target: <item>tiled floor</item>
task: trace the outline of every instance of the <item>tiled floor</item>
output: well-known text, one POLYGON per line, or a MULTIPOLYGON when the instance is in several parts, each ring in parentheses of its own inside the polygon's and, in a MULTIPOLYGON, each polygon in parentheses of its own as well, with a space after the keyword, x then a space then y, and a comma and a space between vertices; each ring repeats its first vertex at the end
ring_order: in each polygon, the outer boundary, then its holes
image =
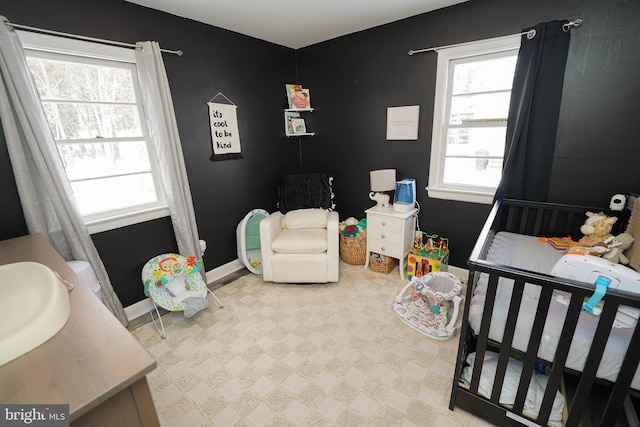
POLYGON ((430 340, 403 324, 392 311, 391 304, 403 285, 396 270, 387 275, 341 262, 339 283, 320 285, 283 285, 263 282, 260 276, 249 274, 214 291, 226 306, 220 310, 213 304, 189 320, 179 313, 164 315, 167 338, 162 341, 151 323, 132 331, 134 335, 157 360, 158 366, 148 377, 153 397, 162 425, 181 427, 214 426, 483 426, 490 425, 461 410, 449 411, 448 400, 458 339, 443 342, 430 340))

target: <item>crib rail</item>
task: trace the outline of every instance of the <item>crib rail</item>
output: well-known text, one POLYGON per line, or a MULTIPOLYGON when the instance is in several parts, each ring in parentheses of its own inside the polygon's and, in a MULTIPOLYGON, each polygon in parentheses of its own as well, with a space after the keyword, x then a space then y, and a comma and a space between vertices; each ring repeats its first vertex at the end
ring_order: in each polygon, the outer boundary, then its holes
POLYGON ((554 204, 542 202, 533 202, 510 199, 503 199, 495 202, 475 245, 469 260, 469 264, 481 259, 485 259, 493 237, 498 231, 504 231, 539 237, 561 237, 572 236, 575 240, 581 236, 580 227, 585 221, 587 211, 596 212, 603 212, 609 216, 615 216, 619 218, 612 230, 612 234, 617 234, 625 228, 628 213, 611 211, 606 209, 590 207, 554 204))
MULTIPOLYGON (((560 388, 571 343, 580 316, 583 299, 593 294, 595 285, 491 263, 485 260, 493 236, 500 230, 536 236, 563 236, 574 235, 584 221, 585 210, 600 211, 590 208, 506 200, 495 204, 469 259, 470 274, 466 300, 471 301, 474 285, 482 273, 488 274, 488 284, 480 330, 474 336, 468 324, 469 304, 465 304, 463 323, 449 409, 459 406, 499 425, 519 425, 533 422, 540 425, 547 425, 556 393, 560 388), (554 291, 563 291, 572 294, 554 359, 548 362, 550 370, 539 414, 535 420, 523 412, 529 384, 536 368, 537 357, 550 304, 554 291), (521 373, 513 408, 504 408, 499 402, 513 343, 515 328, 526 283, 542 287, 527 349, 523 356, 521 373), (478 394, 483 363, 474 363, 468 390, 458 386, 466 356, 474 350, 476 354, 475 361, 482 361, 489 349, 498 352, 498 361, 492 390, 489 399, 478 394), (514 281, 502 343, 489 342, 489 333, 499 278, 510 279, 514 281)), ((583 412, 589 404, 589 397, 619 305, 640 308, 640 295, 610 289, 603 298, 605 302, 585 364, 572 400, 568 403, 568 416, 565 421, 565 426, 578 426, 583 412)), ((614 425, 629 392, 632 380, 640 362, 640 351, 627 351, 616 381, 611 386, 608 401, 599 422, 601 426, 614 425)), ((628 349, 640 348, 640 327, 635 327, 628 349)))

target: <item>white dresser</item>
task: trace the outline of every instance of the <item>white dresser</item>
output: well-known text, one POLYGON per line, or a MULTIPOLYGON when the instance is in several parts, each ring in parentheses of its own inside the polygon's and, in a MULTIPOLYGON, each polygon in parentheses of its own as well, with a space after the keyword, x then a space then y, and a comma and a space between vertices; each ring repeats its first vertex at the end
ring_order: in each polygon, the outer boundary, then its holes
POLYGON ((405 272, 407 255, 412 248, 415 232, 417 208, 405 213, 395 212, 392 207, 386 208, 375 206, 366 210, 367 226, 367 250, 366 255, 365 268, 369 268, 370 256, 370 252, 382 254, 399 260, 399 266, 398 268, 401 279, 406 280, 406 276, 405 272))

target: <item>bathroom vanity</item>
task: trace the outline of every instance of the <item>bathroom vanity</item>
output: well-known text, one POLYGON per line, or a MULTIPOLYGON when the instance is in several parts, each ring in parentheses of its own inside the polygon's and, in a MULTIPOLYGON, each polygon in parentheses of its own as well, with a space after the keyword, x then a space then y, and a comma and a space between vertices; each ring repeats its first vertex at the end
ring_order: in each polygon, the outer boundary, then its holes
POLYGON ((0 241, 0 265, 26 261, 38 262, 47 266, 67 281, 75 285, 70 294, 70 317, 64 327, 50 339, 22 356, 0 367, 0 402, 6 404, 69 404, 71 426, 160 426, 145 375, 157 367, 152 357, 98 299, 88 287, 81 284, 78 277, 42 235, 36 234, 8 240, 0 241))

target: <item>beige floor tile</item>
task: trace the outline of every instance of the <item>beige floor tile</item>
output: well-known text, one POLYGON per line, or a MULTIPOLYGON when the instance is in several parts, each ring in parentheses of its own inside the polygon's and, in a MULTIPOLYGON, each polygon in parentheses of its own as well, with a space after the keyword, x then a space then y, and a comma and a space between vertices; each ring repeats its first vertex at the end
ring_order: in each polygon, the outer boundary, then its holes
POLYGON ((177 312, 164 315, 167 339, 162 341, 150 322, 131 332, 157 360, 157 368, 147 376, 162 427, 233 426, 305 426, 385 427, 400 426, 489 426, 484 422, 461 410, 449 411, 448 404, 458 339, 441 342, 428 339, 402 323, 391 309, 391 303, 403 285, 396 272, 386 275, 341 263, 341 281, 335 284, 299 285, 264 283, 259 276, 248 274, 216 290, 216 295, 225 305, 224 310, 212 305, 189 320, 177 312))

